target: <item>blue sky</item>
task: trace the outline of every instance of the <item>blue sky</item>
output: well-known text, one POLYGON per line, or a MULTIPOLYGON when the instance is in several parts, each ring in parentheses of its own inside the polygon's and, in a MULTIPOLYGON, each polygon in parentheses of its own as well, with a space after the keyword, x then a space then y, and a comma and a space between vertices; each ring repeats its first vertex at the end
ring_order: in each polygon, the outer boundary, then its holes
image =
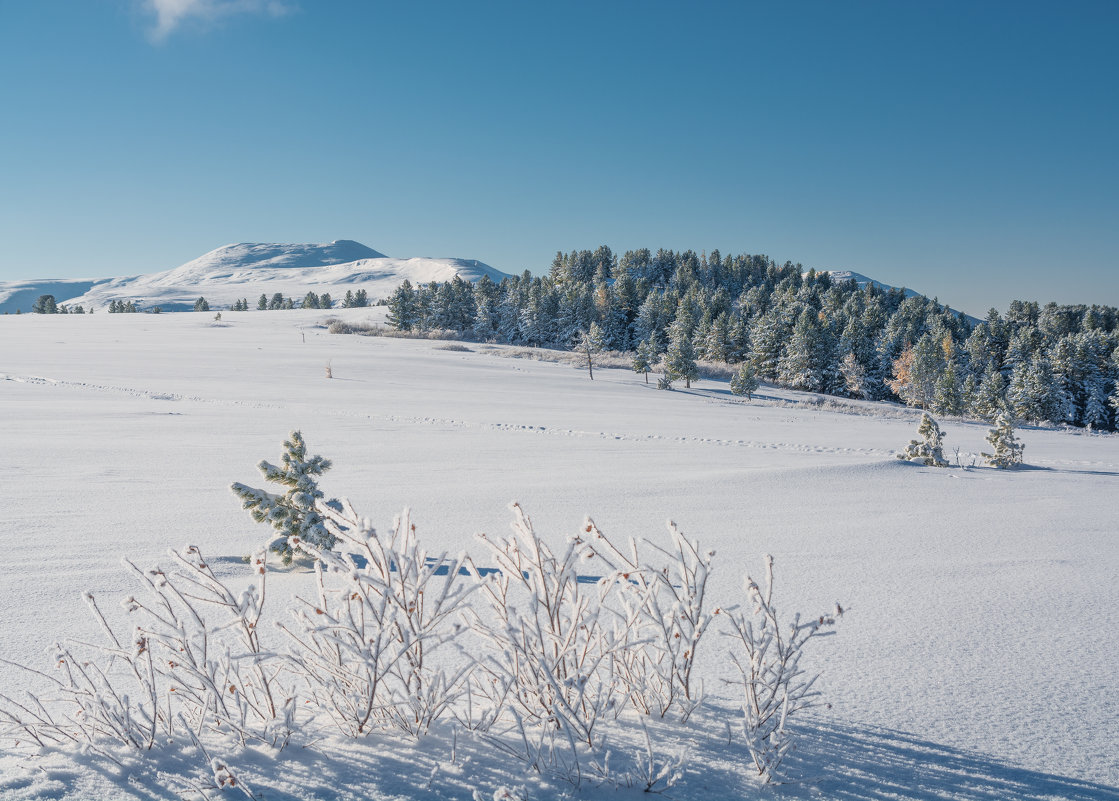
POLYGON ((228 242, 358 240, 389 255, 474 257, 508 272, 545 271, 556 251, 609 245, 619 252, 640 247, 759 253, 821 269, 851 269, 924 292, 976 315, 1016 298, 1119 305, 1119 3, 942 2, 507 2, 346 2, 331 0, 0 0, 0 279, 134 274, 168 269, 228 242))

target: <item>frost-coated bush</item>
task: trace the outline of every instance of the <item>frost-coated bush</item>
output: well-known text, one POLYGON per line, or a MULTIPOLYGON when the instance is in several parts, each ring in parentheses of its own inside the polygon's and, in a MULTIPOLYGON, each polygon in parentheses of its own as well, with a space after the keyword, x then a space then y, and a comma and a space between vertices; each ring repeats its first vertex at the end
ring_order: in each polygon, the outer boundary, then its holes
POLYGON ((701 549, 697 541, 688 540, 670 520, 667 526, 672 547, 667 548, 630 538, 625 552, 613 544, 588 517, 584 527, 586 543, 592 555, 605 564, 610 572, 599 581, 612 602, 605 605, 626 637, 626 646, 612 655, 612 673, 625 689, 627 701, 641 713, 664 717, 673 707, 678 708, 681 719, 685 723, 702 699, 702 688, 693 685, 692 674, 700 641, 718 609, 711 613, 705 610, 706 584, 715 551, 701 549), (639 551, 641 544, 655 555, 657 563, 650 563, 648 555, 639 551))
POLYGON ((990 429, 985 440, 991 445, 993 453, 981 453, 986 466, 1005 469, 1015 467, 1023 462, 1024 444, 1018 442, 1014 434, 1013 421, 1007 413, 1001 411, 996 420, 994 428, 990 429))
POLYGON ((179 739, 194 742, 213 784, 207 777, 201 786, 246 788, 222 759, 212 756, 213 749, 233 750, 255 741, 283 749, 296 727, 297 700, 290 679, 269 663, 269 652, 260 641, 258 627, 264 605, 266 576, 263 552, 252 559, 255 582, 237 595, 216 577, 197 547, 171 552, 173 568, 142 571, 126 559, 124 563, 142 588, 139 593, 127 596, 121 603, 134 622, 128 635, 113 629, 90 592, 84 597, 107 640, 106 645, 56 645, 54 659, 61 678, 33 670, 50 682, 53 690, 43 698, 32 696, 27 703, 0 695, 7 708, 0 710, 9 737, 18 735, 42 745, 74 746, 120 764, 111 752, 116 745, 146 752, 179 739))
POLYGON ((445 553, 431 558, 420 548, 407 510, 395 520, 391 535, 380 538, 368 520, 360 517, 346 500, 336 506, 319 506, 332 538, 357 552, 344 555, 322 550, 315 565, 317 596, 313 600, 297 599, 293 623, 279 624, 295 646, 287 657, 295 673, 303 678, 318 709, 324 710, 342 731, 356 737, 373 730, 395 728, 413 736, 424 734, 460 693, 468 669, 449 671, 431 665, 430 652, 451 640, 463 628, 456 618, 462 614, 466 597, 476 588, 464 568, 465 554, 451 560, 445 553))
POLYGON ((921 440, 911 440, 908 446, 901 453, 897 454, 897 458, 902 460, 918 462, 927 466, 945 467, 949 464, 943 453, 943 440, 945 435, 941 432, 938 424, 927 412, 923 412, 917 433, 921 436, 921 440))
POLYGON ((601 614, 601 596, 579 580, 578 565, 587 555, 582 538, 572 537, 558 556, 539 537, 520 505, 512 504, 514 536, 498 539, 478 535, 498 570, 486 575, 474 570, 489 609, 475 614, 473 629, 488 646, 475 662, 482 678, 475 685, 496 713, 503 708, 520 743, 517 752, 536 769, 553 768, 578 785, 584 772, 583 757, 601 744, 595 735, 598 723, 624 699, 610 676, 610 660, 627 646, 626 633, 601 614))
POLYGON ((745 744, 759 777, 766 782, 774 780, 781 763, 793 746, 793 740, 786 726, 788 719, 799 711, 812 705, 819 693, 812 689, 819 674, 808 674, 800 664, 806 643, 814 637, 835 633, 824 629, 833 625, 843 611, 838 602, 833 612, 804 621, 798 612, 789 623, 782 623, 773 602, 773 558, 767 554, 764 590, 748 575, 744 582, 750 613, 729 610, 727 616, 732 629, 728 634, 741 651, 732 651, 732 659, 740 671, 742 695, 742 726, 745 744))

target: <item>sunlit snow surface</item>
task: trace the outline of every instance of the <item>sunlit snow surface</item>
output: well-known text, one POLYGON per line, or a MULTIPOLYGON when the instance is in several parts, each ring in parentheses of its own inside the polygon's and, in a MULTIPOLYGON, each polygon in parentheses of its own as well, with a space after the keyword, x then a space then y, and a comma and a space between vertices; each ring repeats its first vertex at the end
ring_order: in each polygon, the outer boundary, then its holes
MULTIPOLYGON (((892 455, 914 435, 917 413, 887 404, 856 404, 842 412, 813 404, 816 397, 764 387, 753 402, 735 400, 725 382, 700 380, 693 389, 661 393, 628 370, 596 369, 594 382, 572 366, 501 357, 499 348, 470 344, 471 353, 441 350, 438 342, 330 335, 322 324, 327 311, 252 312, 151 315, 0 316, 0 510, 0 656, 47 670, 52 641, 99 637, 80 596, 91 589, 108 609, 131 588, 119 559, 154 565, 172 547, 197 543, 227 577, 244 570, 238 559, 267 537, 226 489, 233 480, 260 484, 255 462, 279 457, 286 432, 301 428, 311 450, 335 461, 321 485, 385 527, 406 504, 430 550, 472 550, 475 532, 506 533, 511 499, 520 501, 545 537, 558 544, 590 514, 608 536, 661 538, 666 517, 718 552, 710 593, 715 604, 739 603, 744 573, 760 570, 764 552, 775 555, 777 590, 784 611, 822 612, 838 600, 850 611, 809 656, 830 706, 805 719, 789 785, 761 790, 747 778, 745 753, 727 741, 723 722, 735 705, 723 641, 710 635, 701 666, 710 703, 702 716, 672 738, 691 755, 671 798, 1119 799, 1119 436, 1024 428, 1026 470, 934 469, 898 463, 892 455)), ((460 737, 455 763, 442 735, 410 745, 380 734, 371 740, 320 742, 315 748, 243 755, 245 769, 264 798, 464 798, 523 783, 533 799, 570 792, 565 784, 532 776, 492 749, 460 737)), ((173 798, 165 772, 196 770, 167 756, 118 768, 78 754, 0 754, 0 798, 173 798)), ((984 447, 985 426, 942 420, 949 457, 969 466, 984 447)), ((36 686, 27 674, 0 665, 0 693, 36 686)), ((307 575, 276 576, 269 592, 289 595, 307 575)), ((637 792, 589 788, 577 797, 637 797, 637 792)), ((379 309, 342 311, 355 321, 376 318, 379 309)))

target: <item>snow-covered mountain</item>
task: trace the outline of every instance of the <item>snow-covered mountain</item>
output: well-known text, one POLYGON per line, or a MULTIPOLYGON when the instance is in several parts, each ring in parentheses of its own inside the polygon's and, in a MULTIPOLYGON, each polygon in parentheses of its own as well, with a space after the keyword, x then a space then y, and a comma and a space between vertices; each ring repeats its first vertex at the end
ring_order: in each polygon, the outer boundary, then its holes
POLYGON ((61 279, 0 282, 0 312, 29 311, 38 296, 51 293, 58 303, 103 309, 113 300, 133 301, 141 310, 158 306, 165 311, 191 309, 198 297, 205 297, 212 308, 224 308, 245 297, 253 308, 259 295, 280 293, 299 302, 307 292, 328 293, 339 303, 347 291, 365 289, 371 302, 388 296, 405 278, 414 284, 450 280, 456 275, 473 283, 485 275, 498 282, 507 275, 477 260, 450 258, 391 258, 353 240, 339 240, 326 244, 275 244, 245 243, 226 245, 171 270, 145 275, 91 280, 61 279))

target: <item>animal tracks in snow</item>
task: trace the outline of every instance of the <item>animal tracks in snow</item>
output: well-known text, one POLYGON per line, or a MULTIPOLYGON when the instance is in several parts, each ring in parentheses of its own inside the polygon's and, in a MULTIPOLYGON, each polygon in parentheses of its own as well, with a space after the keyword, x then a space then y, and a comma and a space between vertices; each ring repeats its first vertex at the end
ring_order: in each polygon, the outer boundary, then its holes
MULTIPOLYGON (((888 459, 893 453, 882 449, 832 447, 799 443, 704 437, 598 431, 504 422, 473 422, 455 418, 428 416, 383 415, 328 408, 319 410, 321 414, 334 417, 344 417, 404 425, 427 425, 516 434, 561 437, 606 439, 621 442, 663 442, 716 447, 744 448, 824 454, 856 454, 888 459)), ((24 383, 87 391, 113 393, 156 401, 174 402, 178 401, 264 409, 282 409, 287 407, 280 404, 208 398, 199 396, 86 382, 69 381, 38 376, 21 376, 0 374, 0 379, 24 383)))

